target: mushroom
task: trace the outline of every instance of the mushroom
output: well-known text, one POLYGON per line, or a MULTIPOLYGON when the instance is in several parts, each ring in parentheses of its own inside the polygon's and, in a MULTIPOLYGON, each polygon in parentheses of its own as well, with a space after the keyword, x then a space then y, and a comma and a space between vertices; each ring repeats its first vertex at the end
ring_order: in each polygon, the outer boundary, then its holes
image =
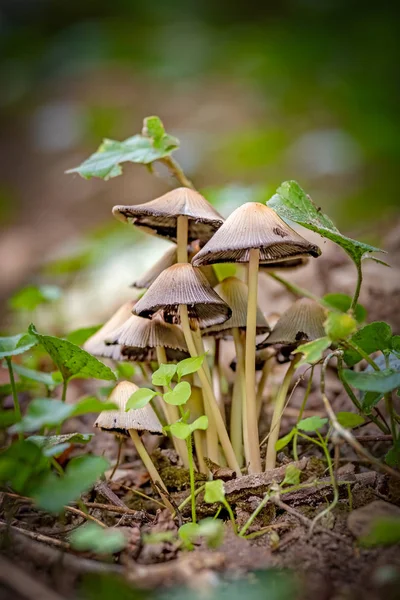
MULTIPOLYGON (((325 309, 313 300, 306 298, 298 300, 288 309, 281 316, 267 340, 261 343, 257 348, 264 348, 268 346, 280 346, 283 354, 289 357, 294 348, 302 343, 323 337, 325 333, 323 324, 326 318, 325 309)), ((266 470, 275 468, 276 454, 275 446, 279 436, 281 419, 284 409, 287 395, 292 378, 301 355, 296 355, 291 361, 277 395, 275 402, 266 452, 266 470)))
POLYGON ((149 403, 144 408, 126 411, 126 405, 129 399, 139 388, 131 382, 123 381, 116 385, 109 398, 109 401, 114 403, 119 409, 105 411, 101 412, 94 424, 95 427, 122 437, 131 437, 136 449, 154 484, 157 490, 160 494, 166 506, 174 513, 174 509, 168 498, 168 491, 148 453, 140 437, 140 433, 147 432, 154 434, 163 434, 163 428, 156 414, 149 403))
MULTIPOLYGON (((247 431, 243 426, 243 414, 245 410, 245 379, 243 355, 243 340, 242 331, 246 329, 247 317, 247 305, 248 289, 246 284, 236 277, 227 277, 214 289, 231 308, 232 316, 222 324, 218 324, 203 330, 203 335, 212 335, 216 337, 233 337, 235 346, 237 361, 237 366, 231 410, 230 432, 232 445, 234 449, 239 463, 243 463, 243 440, 246 448, 246 457, 249 453, 247 431)), ((257 305, 256 322, 256 335, 269 333, 270 328, 261 311, 257 305)))
POLYGON ((205 243, 223 223, 223 218, 200 193, 188 188, 182 187, 173 190, 156 199, 144 204, 129 206, 117 206, 113 207, 113 213, 116 218, 124 222, 131 221, 132 224, 149 232, 177 242, 177 254, 178 262, 187 262, 188 258, 187 247, 188 242, 199 240, 205 243))
MULTIPOLYGON (((119 344, 122 348, 122 354, 132 359, 147 362, 157 360, 159 364, 166 363, 168 358, 174 360, 181 360, 189 356, 184 336, 178 326, 164 322, 159 315, 152 320, 132 315, 121 327, 108 335, 108 343, 119 344)), ((180 417, 178 407, 162 402, 161 405, 166 419, 169 425, 178 421, 180 417)), ((184 440, 173 438, 175 448, 185 467, 189 468, 187 449, 184 440)))
MULTIPOLYGON (((199 330, 226 321, 231 315, 231 309, 216 293, 199 270, 186 263, 179 263, 167 269, 160 275, 135 306, 134 313, 140 316, 149 318, 159 311, 165 321, 181 324, 190 355, 194 358, 205 352, 199 330)), ((228 463, 230 467, 239 473, 240 470, 212 388, 208 365, 205 361, 198 371, 204 394, 205 407, 209 422, 207 433, 208 450, 211 460, 218 463, 218 448, 215 436, 212 429, 214 424, 228 463)))
POLYGON ((246 382, 246 412, 249 446, 249 472, 261 472, 261 461, 259 449, 255 381, 256 314, 257 306, 258 271, 260 263, 273 263, 286 259, 293 259, 310 255, 316 257, 320 255, 320 249, 306 240, 284 222, 271 208, 259 203, 245 203, 234 211, 192 260, 193 266, 203 266, 209 264, 226 262, 248 263, 248 308, 247 312, 245 376, 246 382))
POLYGON ((106 342, 107 336, 114 330, 124 323, 131 316, 133 307, 136 301, 131 301, 123 304, 114 314, 97 332, 87 339, 82 348, 91 354, 119 361, 123 359, 121 352, 121 345, 108 346, 106 342))

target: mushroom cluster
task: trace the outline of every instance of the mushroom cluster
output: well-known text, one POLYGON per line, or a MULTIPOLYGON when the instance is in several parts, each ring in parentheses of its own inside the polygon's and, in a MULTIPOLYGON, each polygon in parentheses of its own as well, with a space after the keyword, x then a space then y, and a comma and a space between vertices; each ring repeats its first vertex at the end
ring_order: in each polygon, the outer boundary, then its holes
MULTIPOLYGON (((195 446, 198 469, 205 472, 205 457, 220 465, 226 465, 239 475, 244 468, 249 473, 262 472, 259 432, 260 396, 257 392, 256 366, 265 364, 264 355, 282 357, 294 366, 283 384, 288 388, 296 360, 291 353, 298 344, 323 336, 324 309, 314 302, 306 299, 299 300, 283 314, 272 331, 258 304, 258 280, 260 271, 302 267, 312 257, 320 256, 320 248, 305 239, 280 218, 274 210, 260 203, 245 203, 237 209, 225 220, 200 193, 188 188, 178 188, 152 201, 139 205, 114 207, 113 212, 117 218, 151 234, 165 238, 174 244, 160 260, 134 283, 134 287, 147 289, 140 299, 122 306, 100 330, 86 342, 85 349, 94 354, 115 360, 127 360, 139 363, 144 374, 150 375, 157 366, 179 361, 186 357, 205 357, 197 370, 186 378, 193 384, 191 404, 208 417, 208 427, 204 434, 195 436, 195 446), (236 263, 247 267, 238 273, 244 278, 228 277, 219 281, 213 266, 218 263, 236 263), (234 375, 223 371, 221 358, 224 345, 233 343, 236 355, 234 375), (221 392, 221 379, 228 384, 229 394, 221 392)), ((163 488, 137 433, 143 409, 135 409, 124 412, 123 406, 136 385, 123 381, 115 389, 111 397, 121 409, 101 415, 95 425, 119 435, 131 437, 151 476, 163 488)), ((179 421, 181 414, 176 406, 161 402, 155 407, 168 426, 179 421)), ((183 465, 187 467, 187 448, 183 440, 172 438, 183 465)), ((160 433, 163 427, 152 409, 147 416, 152 425, 148 431, 160 433)), ((278 413, 273 418, 270 438, 276 440, 279 433, 278 413)), ((267 468, 275 467, 275 456, 268 444, 267 468)), ((261 395, 265 384, 267 370, 263 369, 261 395)), ((284 389, 277 395, 286 397, 284 389)))

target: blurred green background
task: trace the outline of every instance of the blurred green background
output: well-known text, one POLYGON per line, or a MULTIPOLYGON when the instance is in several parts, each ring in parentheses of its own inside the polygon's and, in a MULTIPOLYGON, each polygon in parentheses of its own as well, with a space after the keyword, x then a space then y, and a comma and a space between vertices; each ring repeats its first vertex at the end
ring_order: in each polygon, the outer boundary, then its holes
POLYGON ((158 114, 169 132, 182 140, 176 156, 187 173, 226 216, 231 207, 250 199, 268 199, 282 180, 296 179, 345 232, 377 243, 398 214, 397 177, 400 149, 398 44, 398 12, 394 2, 364 3, 353 0, 284 0, 280 2, 189 0, 113 0, 3 0, 0 7, 0 155, 0 248, 3 274, 0 285, 1 303, 22 286, 32 283, 55 283, 65 287, 74 283, 76 292, 69 299, 71 318, 78 325, 101 315, 127 285, 167 247, 162 242, 150 241, 111 219, 113 204, 143 202, 163 193, 173 184, 161 169, 155 178, 141 166, 125 165, 123 176, 109 181, 86 181, 63 172, 77 165, 98 147, 103 136, 122 140, 141 130, 143 116, 158 114))

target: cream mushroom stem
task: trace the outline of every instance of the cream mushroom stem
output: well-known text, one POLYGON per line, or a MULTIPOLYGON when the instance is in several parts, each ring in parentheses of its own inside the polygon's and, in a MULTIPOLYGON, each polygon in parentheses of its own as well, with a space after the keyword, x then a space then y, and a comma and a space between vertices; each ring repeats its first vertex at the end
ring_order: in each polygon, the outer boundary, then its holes
MULTIPOLYGON (((229 467, 235 471, 240 476, 240 467, 237 460, 228 435, 210 382, 202 365, 198 371, 199 378, 204 392, 204 397, 205 403, 215 424, 220 441, 229 467)), ((186 305, 180 305, 179 308, 182 328, 190 354, 193 358, 199 356, 193 339, 188 314, 188 310, 186 305)))
POLYGON ((299 353, 291 362, 288 368, 278 392, 275 403, 267 445, 265 471, 275 468, 276 458, 277 453, 275 447, 279 438, 281 418, 284 411, 286 398, 292 378, 301 357, 299 353))
POLYGON ((187 248, 188 242, 188 217, 184 215, 179 215, 177 218, 177 263, 188 263, 188 252, 187 248))
POLYGON ((238 328, 233 328, 232 331, 234 342, 237 362, 232 401, 231 412, 230 432, 232 444, 236 454, 239 464, 243 466, 243 444, 245 447, 245 453, 247 458, 248 449, 247 430, 243 427, 245 408, 245 380, 244 357, 242 341, 240 332, 238 328))
POLYGON ((259 447, 258 430, 258 425, 255 382, 256 336, 257 300, 258 286, 259 248, 252 248, 249 252, 248 275, 248 295, 246 337, 245 372, 246 392, 246 413, 248 444, 249 444, 247 461, 249 473, 256 473, 261 472, 261 460, 259 447))
POLYGON ((222 376, 222 371, 220 363, 220 350, 221 340, 216 337, 215 342, 214 362, 212 370, 212 382, 215 393, 222 416, 225 424, 226 424, 226 414, 224 400, 222 394, 221 384, 222 376))
MULTIPOLYGON (((181 440, 172 436, 172 440, 176 451, 181 459, 183 464, 185 468, 189 468, 189 461, 187 448, 184 440, 181 440)), ((180 419, 179 411, 177 406, 171 405, 163 401, 163 407, 168 424, 170 425, 176 422, 180 419)), ((168 363, 165 348, 161 346, 157 346, 156 348, 157 360, 159 365, 168 363)), ((164 393, 169 392, 168 388, 164 388, 164 393)))
POLYGON ((151 478, 166 507, 173 513, 176 511, 168 499, 168 491, 142 442, 140 437, 137 431, 133 429, 130 429, 129 432, 131 438, 139 455, 151 478), (167 493, 165 494, 161 493, 163 489, 167 493), (160 486, 162 490, 157 487, 160 486))

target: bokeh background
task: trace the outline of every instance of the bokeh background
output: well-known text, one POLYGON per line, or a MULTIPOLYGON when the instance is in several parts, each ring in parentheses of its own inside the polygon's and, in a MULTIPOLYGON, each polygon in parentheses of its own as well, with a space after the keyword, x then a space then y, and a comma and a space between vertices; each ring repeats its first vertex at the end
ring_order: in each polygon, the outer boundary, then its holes
MULTIPOLYGON (((225 216, 236 204, 253 199, 266 200, 283 180, 296 179, 344 232, 372 243, 383 244, 398 220, 398 169, 400 149, 398 13, 394 2, 365 3, 352 0, 284 0, 280 2, 194 0, 113 0, 2 0, 0 7, 0 249, 2 275, 0 280, 1 326, 9 326, 15 317, 19 289, 31 284, 59 286, 69 301, 55 316, 60 329, 99 322, 130 294, 128 284, 160 255, 167 245, 139 234, 111 219, 112 205, 142 202, 168 191, 173 182, 158 168, 155 176, 139 165, 125 165, 123 176, 107 182, 63 174, 93 152, 104 137, 122 140, 140 131, 145 115, 160 115, 168 131, 182 140, 176 156, 189 176, 225 216)), ((58 293, 55 287, 48 289, 49 299, 58 293)))

